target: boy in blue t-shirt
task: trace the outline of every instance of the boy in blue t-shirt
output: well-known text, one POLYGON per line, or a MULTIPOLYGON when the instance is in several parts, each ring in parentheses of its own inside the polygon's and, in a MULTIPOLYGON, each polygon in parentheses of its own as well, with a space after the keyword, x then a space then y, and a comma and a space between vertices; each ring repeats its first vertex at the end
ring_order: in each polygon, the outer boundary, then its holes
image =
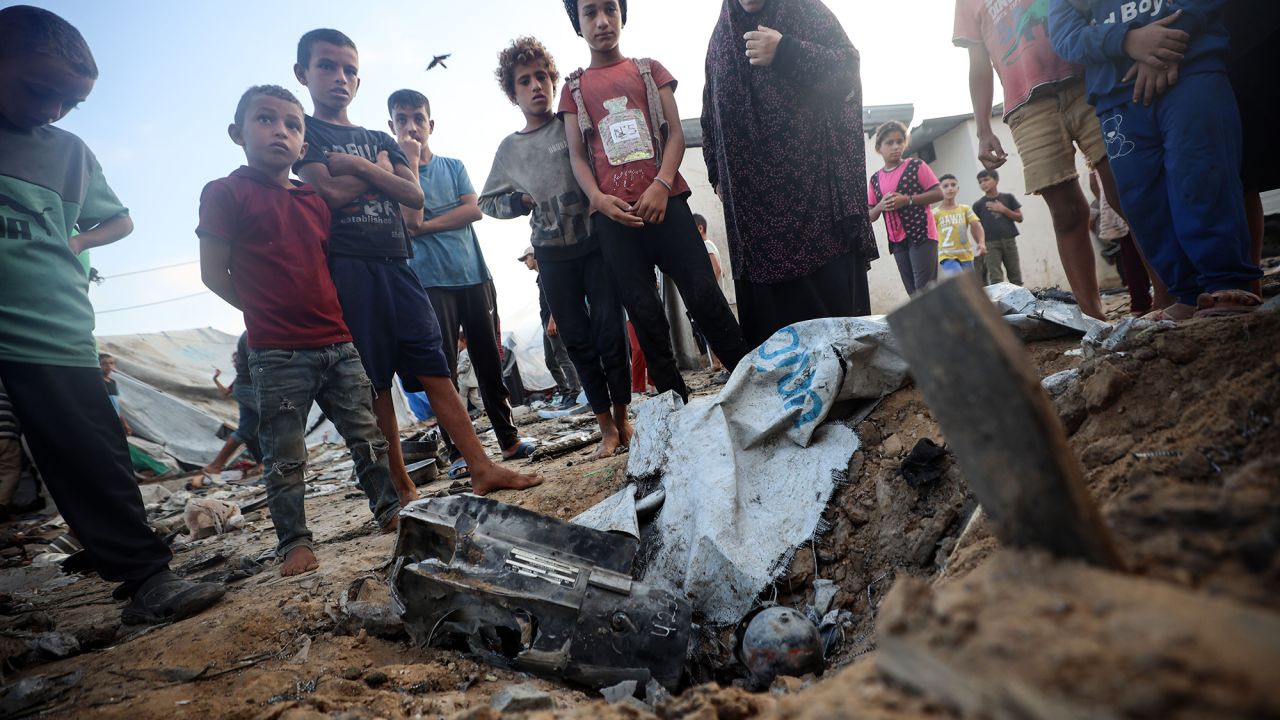
POLYGON ((473 491, 481 495, 500 489, 524 489, 541 481, 499 466, 487 457, 451 379, 451 368, 441 344, 441 330, 431 303, 408 264, 409 248, 400 207, 422 208, 423 196, 416 174, 395 138, 350 123, 347 110, 360 85, 358 52, 352 39, 334 29, 317 29, 304 34, 299 42, 294 75, 309 91, 315 114, 305 119, 307 151, 294 168, 299 177, 312 186, 332 209, 329 266, 347 325, 373 387, 373 407, 379 426, 388 441, 388 460, 402 505, 417 498, 416 489, 405 468, 391 391, 393 375, 399 374, 407 392, 425 390, 443 429, 447 431, 470 466, 473 491))
POLYGON ((130 600, 121 614, 124 623, 153 623, 182 619, 208 608, 225 593, 221 583, 192 583, 169 572, 170 549, 148 527, 122 425, 106 393, 93 334, 95 314, 87 295, 88 279, 76 257, 82 250, 120 240, 133 230, 127 211, 105 181, 98 160, 78 136, 51 126, 89 96, 99 72, 91 52, 78 30, 54 13, 26 5, 0 9, 0 269, 0 374, 33 455, 62 516, 85 549, 90 564, 104 580, 122 583, 112 596, 130 600))
POLYGON ((1237 106, 1225 69, 1230 44, 1223 20, 1224 0, 1184 0, 1178 3, 1123 0, 1051 0, 1049 30, 1054 47, 1065 60, 1086 65, 1086 86, 1100 122, 1124 211, 1151 266, 1166 284, 1176 303, 1151 314, 1158 319, 1183 320, 1192 317, 1250 312, 1261 305, 1261 299, 1247 289, 1261 274, 1249 251, 1249 235, 1240 176, 1241 128, 1237 106))
MULTIPOLYGON (((403 216, 412 240, 413 256, 409 264, 429 299, 439 325, 451 375, 457 378, 457 341, 460 328, 469 340, 469 353, 485 408, 505 460, 530 457, 537 445, 520 437, 512 416, 509 392, 503 382, 497 322, 496 292, 472 224, 482 218, 477 195, 461 160, 435 155, 428 146, 434 127, 428 98, 416 91, 403 88, 388 97, 389 127, 396 134, 424 196, 423 208, 403 206, 403 216)), ((447 432, 442 435, 451 452, 450 477, 464 477, 468 471, 467 459, 461 457, 447 432)))

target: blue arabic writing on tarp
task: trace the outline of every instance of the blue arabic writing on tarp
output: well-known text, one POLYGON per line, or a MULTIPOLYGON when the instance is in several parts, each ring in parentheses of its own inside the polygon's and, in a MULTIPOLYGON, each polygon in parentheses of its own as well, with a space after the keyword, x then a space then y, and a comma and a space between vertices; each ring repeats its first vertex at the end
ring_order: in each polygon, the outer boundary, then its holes
POLYGON ((781 329, 758 349, 758 361, 753 368, 762 373, 785 368, 790 368, 777 380, 777 392, 784 400, 784 409, 802 409, 793 424, 798 428, 820 417, 825 405, 817 393, 812 390, 815 375, 812 355, 807 347, 802 346, 798 332, 789 326, 781 329))

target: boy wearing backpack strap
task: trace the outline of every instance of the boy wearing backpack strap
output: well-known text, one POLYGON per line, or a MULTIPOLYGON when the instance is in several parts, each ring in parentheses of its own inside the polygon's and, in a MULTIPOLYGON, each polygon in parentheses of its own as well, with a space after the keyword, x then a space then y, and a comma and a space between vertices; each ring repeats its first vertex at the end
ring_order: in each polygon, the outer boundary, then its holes
POLYGON ((676 81, 657 60, 625 58, 618 45, 626 14, 626 0, 565 0, 566 10, 575 29, 591 50, 591 64, 569 76, 557 111, 563 116, 574 176, 589 200, 592 219, 603 253, 645 355, 654 385, 661 391, 674 390, 687 400, 688 390, 677 368, 669 337, 669 327, 654 281, 654 266, 672 278, 692 316, 727 369, 732 370, 747 350, 740 328, 720 290, 687 203, 690 188, 677 171, 686 148, 674 96, 676 81))

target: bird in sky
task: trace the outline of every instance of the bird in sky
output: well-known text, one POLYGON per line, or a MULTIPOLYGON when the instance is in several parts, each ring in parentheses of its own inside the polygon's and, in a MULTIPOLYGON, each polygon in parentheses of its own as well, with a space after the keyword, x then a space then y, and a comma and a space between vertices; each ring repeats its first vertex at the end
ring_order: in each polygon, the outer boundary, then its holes
POLYGON ((428 71, 438 66, 448 69, 444 61, 448 59, 451 55, 451 53, 446 53, 446 54, 434 56, 426 69, 428 71))

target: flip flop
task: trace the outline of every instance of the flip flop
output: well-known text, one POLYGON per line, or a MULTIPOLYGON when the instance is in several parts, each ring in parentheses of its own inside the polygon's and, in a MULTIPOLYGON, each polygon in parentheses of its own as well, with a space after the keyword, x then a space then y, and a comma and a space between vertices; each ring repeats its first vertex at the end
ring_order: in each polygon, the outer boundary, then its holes
POLYGON ((469 467, 467 461, 463 458, 457 458, 450 466, 447 472, 448 477, 452 480, 458 480, 470 477, 469 467))
POLYGON ((1201 294, 1197 299, 1197 311, 1193 317, 1200 318, 1221 317, 1247 314, 1255 311, 1262 305, 1262 299, 1251 292, 1243 290, 1233 289, 1201 294))
POLYGON ((533 455, 537 447, 537 442, 530 440, 521 439, 514 450, 510 454, 502 453, 503 461, 507 461, 519 459, 528 459, 533 455))

